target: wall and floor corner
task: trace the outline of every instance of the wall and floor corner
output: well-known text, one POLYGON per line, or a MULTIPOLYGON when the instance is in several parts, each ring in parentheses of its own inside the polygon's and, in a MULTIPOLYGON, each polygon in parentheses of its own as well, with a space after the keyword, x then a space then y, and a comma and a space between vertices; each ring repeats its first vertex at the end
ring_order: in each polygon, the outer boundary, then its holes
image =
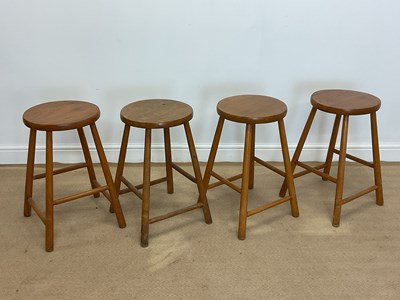
MULTIPOLYGON (((0 13, 0 94, 2 107, 0 111, 0 164, 25 163, 29 130, 22 124, 22 114, 29 106, 56 99, 85 99, 98 105, 102 112, 98 126, 109 160, 113 162, 117 160, 123 126, 119 118, 119 111, 125 105, 135 100, 150 98, 166 98, 184 101, 194 108, 194 117, 191 123, 200 160, 206 161, 217 121, 216 104, 222 98, 237 94, 260 94, 269 95, 285 101, 288 107, 288 114, 285 120, 289 146, 294 149, 310 109, 309 96, 316 90, 328 88, 354 89, 371 93, 381 98, 382 106, 378 113, 379 134, 382 161, 400 161, 399 110, 397 88, 400 78, 400 42, 396 37, 400 36, 399 2, 391 0, 319 1, 212 0, 134 1, 75 0, 59 2, 50 1, 7 0, 2 2, 0 13)), ((332 116, 319 114, 317 118, 318 126, 310 135, 305 153, 305 160, 322 160, 328 140, 332 116)), ((349 151, 370 160, 370 135, 368 117, 354 117, 350 124, 349 151)), ((226 124, 217 159, 221 161, 240 161, 244 128, 236 124, 226 124)), ((270 160, 281 160, 277 131, 272 124, 260 127, 257 133, 257 143, 260 155, 270 160)), ((76 133, 55 134, 55 160, 62 162, 81 160, 76 133)), ((183 130, 177 129, 173 133, 174 158, 178 161, 189 161, 183 130)), ((142 161, 143 133, 135 129, 132 136, 128 161, 142 161)), ((156 133, 153 140, 157 147, 152 156, 156 162, 164 159, 160 148, 162 134, 156 133)), ((38 162, 43 161, 44 136, 39 135, 38 162)))

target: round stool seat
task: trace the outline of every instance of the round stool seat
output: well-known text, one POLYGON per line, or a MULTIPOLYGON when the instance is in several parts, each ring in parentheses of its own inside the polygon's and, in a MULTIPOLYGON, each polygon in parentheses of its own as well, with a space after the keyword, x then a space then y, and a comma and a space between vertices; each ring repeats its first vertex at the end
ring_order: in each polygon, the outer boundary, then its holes
POLYGON ((311 104, 316 108, 323 111, 330 113, 342 115, 356 115, 369 114, 380 109, 381 103, 380 99, 370 94, 356 91, 346 90, 321 90, 312 94, 311 99, 311 104))
POLYGON ((258 95, 240 95, 238 96, 234 96, 223 99, 217 104, 217 111, 220 116, 224 118, 235 122, 251 124, 274 122, 284 118, 287 112, 287 108, 285 103, 277 99, 271 97, 258 95))
POLYGON ((150 99, 148 100, 142 100, 131 103, 122 108, 120 116, 123 122, 128 125, 141 128, 165 128, 177 126, 185 123, 192 119, 193 115, 193 110, 189 105, 179 101, 162 99, 150 99))
POLYGON ((28 127, 36 130, 49 131, 59 131, 80 128, 94 123, 100 116, 100 109, 94 104, 83 101, 66 100, 64 101, 56 101, 44 103, 34 106, 25 111, 23 118, 24 124, 28 127))

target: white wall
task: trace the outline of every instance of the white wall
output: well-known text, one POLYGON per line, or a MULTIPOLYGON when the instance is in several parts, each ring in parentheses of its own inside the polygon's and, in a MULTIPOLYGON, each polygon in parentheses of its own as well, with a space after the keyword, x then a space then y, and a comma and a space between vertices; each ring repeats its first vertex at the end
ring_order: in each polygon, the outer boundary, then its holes
MULTIPOLYGON (((185 101, 194 107, 195 115, 191 123, 200 159, 206 161, 217 121, 216 104, 221 98, 232 95, 250 93, 271 95, 287 102, 289 111, 285 120, 289 144, 293 152, 310 108, 309 97, 313 91, 326 88, 342 88, 366 91, 382 98, 382 107, 378 114, 379 129, 382 161, 400 161, 399 113, 400 109, 398 89, 400 82, 400 1, 391 0, 306 0, 302 1, 256 0, 67 0, 1 0, 0 5, 0 163, 25 163, 29 130, 22 123, 22 113, 33 104, 55 99, 87 99, 97 104, 102 112, 98 125, 109 160, 116 161, 123 127, 119 117, 120 108, 131 101, 148 98, 170 98, 185 101)), ((367 117, 354 117, 350 122, 349 150, 370 160, 370 140, 369 121, 367 117)), ((317 128, 310 133, 304 159, 322 160, 332 116, 319 114, 317 128)), ((221 142, 218 160, 240 160, 244 127, 237 124, 227 124, 221 142)), ((257 144, 264 158, 274 160, 281 160, 276 123, 260 127, 257 132, 257 144)), ((55 158, 59 161, 81 160, 75 132, 55 134, 55 158)), ((173 133, 173 147, 176 160, 188 160, 183 131, 177 128, 173 133)), ((133 130, 128 160, 140 162, 143 134, 138 130, 133 130)), ((154 143, 159 147, 162 134, 155 134, 154 143)), ((43 150, 43 136, 39 135, 38 147, 43 150)), ((154 159, 161 160, 160 151, 154 151, 154 159)), ((39 150, 38 162, 43 157, 39 150)))

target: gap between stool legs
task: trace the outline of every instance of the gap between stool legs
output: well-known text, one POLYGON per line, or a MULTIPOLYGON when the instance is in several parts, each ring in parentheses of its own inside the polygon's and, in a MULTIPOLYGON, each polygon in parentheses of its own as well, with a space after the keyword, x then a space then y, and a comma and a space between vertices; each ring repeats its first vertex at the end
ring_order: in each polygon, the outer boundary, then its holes
POLYGON ((244 154, 242 172, 242 181, 240 197, 239 225, 238 232, 238 238, 241 240, 245 240, 246 236, 247 211, 248 203, 248 195, 251 158, 252 147, 251 147, 253 127, 251 124, 246 124, 245 138, 244 149, 244 154))
POLYGON ((31 128, 30 133, 28 150, 27 165, 26 173, 25 188, 24 211, 24 216, 27 217, 31 216, 31 208, 30 199, 32 199, 33 189, 34 164, 35 158, 36 136, 36 130, 32 129, 31 128))
POLYGON ((111 174, 100 138, 95 123, 91 123, 90 127, 101 165, 107 186, 108 186, 109 190, 112 207, 115 212, 116 217, 120 228, 126 227, 126 223, 115 188, 113 180, 111 174))
POLYGON ((171 148, 170 133, 170 129, 168 128, 164 128, 164 138, 165 158, 166 175, 167 179, 167 193, 171 195, 174 191, 173 181, 172 162, 172 153, 171 148))
MULTIPOLYGON (((296 166, 297 162, 299 159, 302 150, 309 132, 316 113, 317 109, 313 107, 312 107, 304 128, 298 143, 296 149, 292 158, 291 167, 292 172, 294 173, 296 166)), ((282 184, 281 189, 279 193, 280 196, 283 197, 285 196, 287 190, 287 186, 286 179, 285 179, 282 184)))
POLYGON ((376 113, 374 112, 370 114, 371 128, 372 147, 373 157, 374 173, 374 177, 375 185, 377 186, 376 193, 376 204, 378 205, 382 205, 384 204, 382 183, 381 170, 381 168, 379 150, 378 134, 376 113))
MULTIPOLYGON (((341 115, 336 115, 334 123, 330 140, 326 157, 324 170, 323 172, 328 175, 329 175, 332 163, 333 156, 338 133, 341 117, 341 115)), ((322 178, 322 180, 326 181, 328 179, 322 178)))
MULTIPOLYGON (((79 128, 77 129, 85 160, 88 173, 89 176, 92 189, 96 188, 96 181, 97 181, 91 157, 89 149, 83 128, 79 128)), ((97 199, 100 195, 100 193, 97 193, 93 195, 97 199)))
POLYGON ((337 176, 336 189, 334 209, 333 216, 332 225, 336 227, 340 226, 340 220, 341 210, 343 195, 344 180, 345 170, 345 163, 346 159, 347 143, 348 130, 349 116, 344 114, 343 119, 341 138, 338 169, 337 176))
POLYGON ((199 194, 199 198, 198 202, 201 202, 203 205, 203 212, 205 221, 208 225, 212 223, 211 213, 210 212, 206 195, 206 191, 202 181, 202 178, 199 164, 195 148, 194 142, 189 123, 187 121, 184 125, 185 132, 188 145, 191 157, 192 164, 198 189, 199 194))
POLYGON ((52 131, 46 131, 46 155, 45 178, 45 187, 46 191, 45 200, 46 204, 45 221, 46 219, 45 226, 45 248, 47 252, 53 251, 54 247, 54 214, 53 191, 53 158, 52 135, 52 131))
POLYGON ((299 211, 297 202, 297 198, 294 184, 293 173, 290 162, 290 158, 288 148, 287 140, 284 123, 283 119, 278 120, 279 132, 280 137, 282 154, 283 158, 286 176, 285 177, 286 182, 288 187, 290 199, 291 211, 293 217, 299 217, 299 211))

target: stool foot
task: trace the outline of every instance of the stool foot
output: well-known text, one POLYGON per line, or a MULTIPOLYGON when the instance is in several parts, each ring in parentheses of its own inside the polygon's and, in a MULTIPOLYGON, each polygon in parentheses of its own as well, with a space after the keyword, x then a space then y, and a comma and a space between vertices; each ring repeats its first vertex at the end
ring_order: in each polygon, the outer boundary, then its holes
POLYGON ((148 247, 149 243, 148 244, 148 240, 141 240, 141 247, 144 248, 148 247))
POLYGON ((291 207, 291 212, 292 216, 296 218, 299 217, 299 210, 297 200, 297 196, 294 194, 290 193, 291 195, 290 203, 291 207))
POLYGON ((282 186, 282 187, 278 195, 283 198, 286 194, 287 186, 286 188, 286 184, 285 182, 282 186))
POLYGON ((213 223, 209 208, 207 206, 207 210, 206 208, 205 210, 203 206, 203 213, 205 216, 205 223, 209 225, 213 223))
POLYGON ((334 209, 332 221, 332 226, 337 227, 341 226, 340 225, 341 208, 341 206, 335 206, 334 209))
POLYGON ((30 208, 25 208, 28 206, 25 206, 24 209, 24 217, 30 217, 31 215, 31 208, 29 207, 30 208))
POLYGON ((46 242, 45 248, 46 252, 53 252, 54 251, 54 247, 52 241, 51 244, 47 245, 47 244, 46 242))

